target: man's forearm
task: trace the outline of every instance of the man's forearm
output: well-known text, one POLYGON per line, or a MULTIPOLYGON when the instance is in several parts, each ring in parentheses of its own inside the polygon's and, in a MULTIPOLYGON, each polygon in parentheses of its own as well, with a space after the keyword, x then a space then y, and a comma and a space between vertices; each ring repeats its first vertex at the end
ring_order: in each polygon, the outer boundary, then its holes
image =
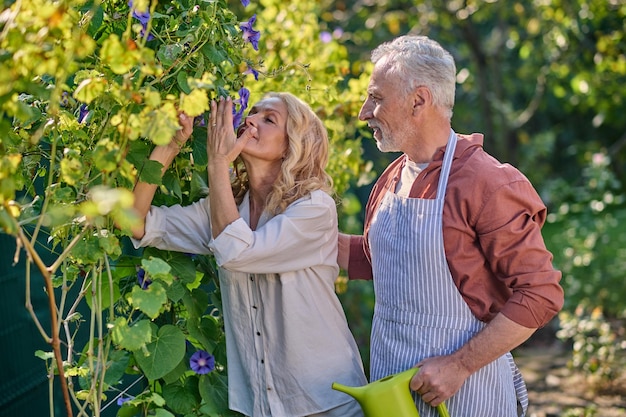
POLYGON ((450 356, 457 360, 472 374, 501 356, 517 347, 529 338, 536 330, 522 326, 509 319, 501 313, 496 315, 492 321, 466 344, 450 356))
POLYGON ((350 255, 350 235, 340 232, 338 238, 338 256, 337 260, 340 268, 346 271, 348 270, 350 255))

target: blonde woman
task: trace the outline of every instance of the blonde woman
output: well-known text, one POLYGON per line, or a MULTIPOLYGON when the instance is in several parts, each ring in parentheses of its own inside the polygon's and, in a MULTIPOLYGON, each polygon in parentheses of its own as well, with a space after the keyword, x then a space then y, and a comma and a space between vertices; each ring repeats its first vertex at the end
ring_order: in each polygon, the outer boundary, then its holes
MULTIPOLYGON (((209 196, 189 206, 158 207, 150 206, 156 186, 140 182, 135 189, 135 207, 146 224, 133 232, 136 246, 148 246, 193 253, 214 254, 219 270, 227 346, 230 408, 247 416, 363 416, 359 405, 347 395, 330 389, 334 380, 354 387, 366 384, 359 352, 333 287, 339 270, 337 263, 337 217, 335 203, 331 196, 332 181, 325 169, 328 159, 328 138, 324 125, 307 104, 289 93, 270 93, 253 106, 236 134, 233 129, 232 102, 230 98, 211 103, 207 142, 209 189, 209 196)), ((150 157, 168 167, 192 132, 192 120, 181 115, 181 130, 169 145, 156 147, 150 157)))

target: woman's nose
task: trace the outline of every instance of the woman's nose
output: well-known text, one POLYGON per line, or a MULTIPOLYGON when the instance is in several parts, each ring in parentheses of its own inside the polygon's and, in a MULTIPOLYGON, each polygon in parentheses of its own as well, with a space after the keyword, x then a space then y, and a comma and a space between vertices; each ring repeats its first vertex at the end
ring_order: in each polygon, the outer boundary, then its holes
POLYGON ((246 126, 252 126, 257 127, 257 114, 250 114, 252 115, 248 115, 245 119, 244 122, 246 126))

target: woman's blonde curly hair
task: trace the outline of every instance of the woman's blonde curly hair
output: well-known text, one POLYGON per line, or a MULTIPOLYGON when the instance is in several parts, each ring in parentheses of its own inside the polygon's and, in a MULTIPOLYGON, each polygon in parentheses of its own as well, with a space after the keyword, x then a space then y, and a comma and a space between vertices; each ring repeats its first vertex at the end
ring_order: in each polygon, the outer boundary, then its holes
MULTIPOLYGON (((287 113, 286 132, 288 140, 288 147, 282 163, 281 170, 266 201, 265 210, 273 215, 281 213, 292 203, 315 190, 322 190, 332 195, 333 180, 325 170, 328 163, 329 153, 329 143, 327 131, 323 123, 308 104, 290 93, 282 92, 265 94, 264 98, 278 98, 287 106, 287 113)), ((238 206, 249 188, 248 176, 242 158, 238 157, 234 163, 234 167, 232 185, 233 193, 238 206)))

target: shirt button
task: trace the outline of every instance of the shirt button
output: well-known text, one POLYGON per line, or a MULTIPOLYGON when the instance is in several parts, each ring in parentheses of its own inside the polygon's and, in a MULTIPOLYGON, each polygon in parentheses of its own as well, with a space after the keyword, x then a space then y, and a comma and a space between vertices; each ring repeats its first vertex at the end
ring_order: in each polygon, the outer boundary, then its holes
POLYGON ((264 364, 264 359, 261 359, 261 363, 264 364))
POLYGON ((259 337, 261 334, 261 333, 257 331, 256 333, 259 337))

